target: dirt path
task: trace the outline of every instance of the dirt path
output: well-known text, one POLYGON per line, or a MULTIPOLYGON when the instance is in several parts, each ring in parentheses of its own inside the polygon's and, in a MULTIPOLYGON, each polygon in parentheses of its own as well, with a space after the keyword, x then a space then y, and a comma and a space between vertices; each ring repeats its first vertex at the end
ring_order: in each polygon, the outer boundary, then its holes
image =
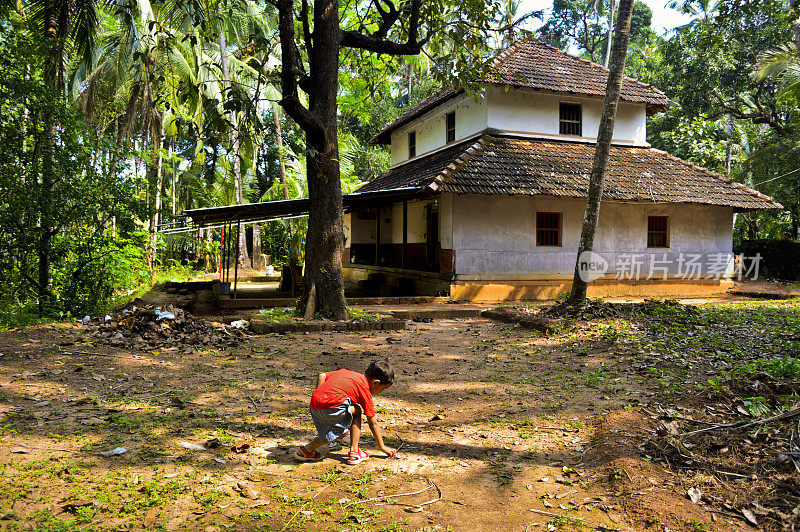
MULTIPOLYGON (((641 446, 657 429, 655 406, 673 402, 675 387, 658 385, 650 372, 637 370, 627 355, 641 345, 617 338, 609 345, 608 326, 569 331, 549 338, 511 326, 476 318, 416 323, 397 333, 336 333, 254 336, 229 349, 186 345, 144 352, 99 344, 73 323, 0 333, 0 461, 5 486, 0 492, 0 530, 31 526, 38 530, 94 529, 101 530, 538 530, 594 528, 629 530, 731 530, 751 528, 741 514, 710 512, 688 499, 685 481, 657 460, 648 461, 641 446), (374 457, 359 466, 346 466, 344 451, 329 453, 321 463, 297 464, 290 455, 296 445, 314 436, 306 407, 317 373, 342 367, 360 370, 379 357, 388 359, 395 367, 397 383, 377 399, 378 416, 391 446, 403 445, 397 460, 374 457), (219 447, 188 449, 217 438, 219 447), (124 447, 122 455, 106 457, 98 453, 124 447)), ((363 447, 375 449, 369 437, 363 447)))

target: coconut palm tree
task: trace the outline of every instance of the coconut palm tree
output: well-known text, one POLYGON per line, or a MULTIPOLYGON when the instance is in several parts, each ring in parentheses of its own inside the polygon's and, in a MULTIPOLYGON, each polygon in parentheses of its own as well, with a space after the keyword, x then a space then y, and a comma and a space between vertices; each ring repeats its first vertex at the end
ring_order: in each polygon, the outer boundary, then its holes
MULTIPOLYGON (((34 59, 42 68, 45 80, 49 83, 55 97, 63 97, 67 57, 73 56, 86 63, 90 63, 95 37, 100 27, 95 0, 18 0, 0 0, 0 18, 6 18, 12 9, 20 11, 27 30, 41 38, 45 46, 42 55, 34 59)), ((37 291, 40 314, 44 313, 47 303, 53 297, 50 290, 51 250, 52 240, 60 228, 53 221, 55 213, 50 211, 60 180, 53 155, 56 141, 56 125, 51 112, 44 112, 40 118, 43 129, 46 133, 42 154, 42 169, 36 185, 40 207, 37 248, 38 272, 36 280, 30 279, 37 291)))

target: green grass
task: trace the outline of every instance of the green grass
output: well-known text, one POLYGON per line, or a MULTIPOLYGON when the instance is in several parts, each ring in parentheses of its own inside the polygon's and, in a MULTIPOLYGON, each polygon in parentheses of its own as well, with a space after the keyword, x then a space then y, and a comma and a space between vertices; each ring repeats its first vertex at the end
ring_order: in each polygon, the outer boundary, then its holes
POLYGON ((285 323, 294 321, 302 316, 296 308, 273 308, 271 309, 263 309, 259 310, 256 316, 259 318, 271 323, 285 323))
POLYGON ((366 310, 354 307, 348 308, 348 312, 350 319, 356 321, 373 322, 379 320, 381 317, 381 315, 367 311, 366 310))

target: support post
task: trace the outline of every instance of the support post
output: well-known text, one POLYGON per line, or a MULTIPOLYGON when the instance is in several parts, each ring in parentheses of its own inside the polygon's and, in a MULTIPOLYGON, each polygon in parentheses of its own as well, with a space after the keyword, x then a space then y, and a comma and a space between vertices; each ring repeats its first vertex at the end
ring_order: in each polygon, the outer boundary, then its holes
POLYGON ((374 265, 379 265, 380 248, 381 232, 381 222, 380 218, 381 214, 381 210, 380 207, 376 207, 376 235, 375 256, 374 265))
POLYGON ((408 208, 407 201, 403 201, 403 207, 402 238, 403 240, 402 245, 402 249, 401 268, 406 270, 407 266, 407 246, 408 242, 407 227, 407 222, 408 208))
MULTIPOLYGON (((240 252, 240 238, 237 238, 236 241, 235 261, 234 272, 234 284, 233 299, 235 300, 237 297, 238 275, 239 260, 240 252)), ((237 218, 237 235, 240 235, 241 231, 241 220, 237 218)))
POLYGON ((231 237, 231 230, 232 232, 231 222, 229 221, 227 225, 226 256, 226 266, 225 281, 229 283, 230 271, 230 265, 231 243, 230 244, 231 237))
POLYGON ((225 232, 224 224, 221 228, 220 242, 219 265, 219 281, 222 282, 223 280, 224 248, 225 240, 224 236, 225 232))

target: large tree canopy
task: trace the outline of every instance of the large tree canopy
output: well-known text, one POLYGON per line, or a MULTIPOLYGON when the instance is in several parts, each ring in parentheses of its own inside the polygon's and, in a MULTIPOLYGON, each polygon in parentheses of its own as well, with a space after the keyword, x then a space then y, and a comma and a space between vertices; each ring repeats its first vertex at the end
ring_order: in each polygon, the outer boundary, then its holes
POLYGON ((490 27, 500 16, 500 4, 479 0, 453 1, 410 0, 406 1, 382 0, 360 4, 339 5, 338 0, 315 0, 312 4, 305 0, 296 5, 293 0, 276 0, 275 5, 278 12, 281 55, 282 106, 306 134, 307 181, 311 207, 306 242, 304 288, 301 305, 307 318, 319 312, 336 319, 344 319, 346 314, 341 265, 343 238, 338 140, 337 136, 339 87, 338 80, 341 62, 341 49, 353 49, 392 56, 417 55, 431 40, 452 44, 449 69, 443 69, 442 76, 456 71, 464 79, 474 79, 484 63, 490 27), (302 103, 300 91, 308 95, 308 105, 302 103))

